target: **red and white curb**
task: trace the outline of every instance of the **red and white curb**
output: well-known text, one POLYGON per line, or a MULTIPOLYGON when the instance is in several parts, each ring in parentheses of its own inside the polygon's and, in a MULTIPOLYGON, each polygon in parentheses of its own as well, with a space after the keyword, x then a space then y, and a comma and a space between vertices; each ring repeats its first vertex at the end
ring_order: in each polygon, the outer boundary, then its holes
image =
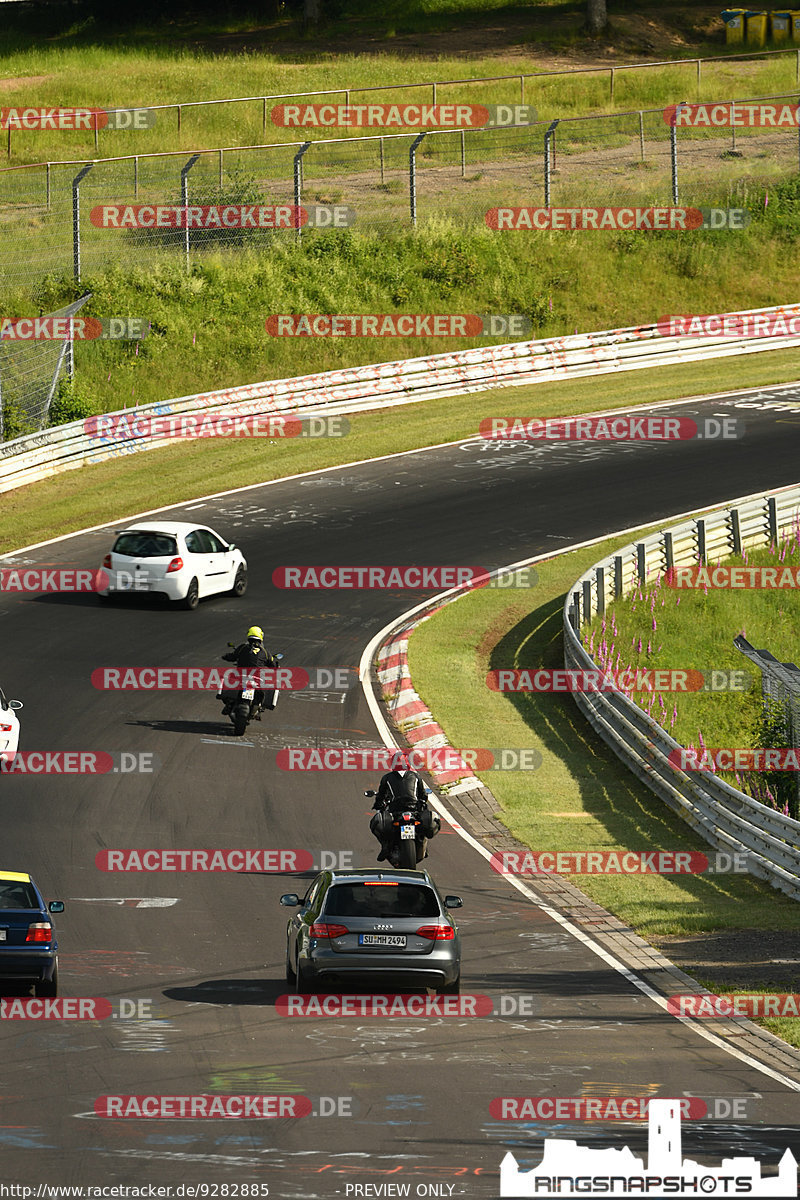
MULTIPOLYGON (((417 626, 442 609, 444 605, 439 603, 425 614, 402 626, 387 637, 376 652, 376 673, 389 713, 404 736, 414 749, 439 749, 450 745, 444 732, 422 699, 414 689, 408 666, 408 642, 411 634, 417 626)), ((442 791, 451 796, 483 786, 478 778, 457 769, 447 770, 428 769, 428 773, 442 791)))

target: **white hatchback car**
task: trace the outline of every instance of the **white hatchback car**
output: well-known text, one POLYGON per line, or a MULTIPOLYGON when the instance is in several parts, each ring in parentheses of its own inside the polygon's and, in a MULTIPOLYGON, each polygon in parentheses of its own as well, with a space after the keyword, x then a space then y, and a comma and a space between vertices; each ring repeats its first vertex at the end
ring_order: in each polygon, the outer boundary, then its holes
POLYGON ((11 762, 17 752, 19 737, 19 722, 15 711, 24 707, 20 700, 7 700, 4 694, 0 688, 0 762, 11 762))
POLYGON ((103 599, 122 594, 161 594, 189 609, 196 609, 200 598, 225 592, 241 597, 247 588, 247 563, 241 551, 210 528, 189 523, 156 520, 133 525, 119 532, 110 553, 103 560, 102 568, 108 577, 108 586, 97 593, 103 599))

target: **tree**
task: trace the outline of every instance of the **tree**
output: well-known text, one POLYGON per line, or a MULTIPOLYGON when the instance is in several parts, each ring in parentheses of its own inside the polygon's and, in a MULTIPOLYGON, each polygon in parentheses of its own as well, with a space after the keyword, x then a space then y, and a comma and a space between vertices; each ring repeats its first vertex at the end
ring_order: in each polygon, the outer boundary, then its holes
POLYGON ((607 5, 606 0, 587 0, 587 17, 586 26, 587 30, 590 35, 597 35, 603 33, 606 28, 608 23, 607 14, 607 5))

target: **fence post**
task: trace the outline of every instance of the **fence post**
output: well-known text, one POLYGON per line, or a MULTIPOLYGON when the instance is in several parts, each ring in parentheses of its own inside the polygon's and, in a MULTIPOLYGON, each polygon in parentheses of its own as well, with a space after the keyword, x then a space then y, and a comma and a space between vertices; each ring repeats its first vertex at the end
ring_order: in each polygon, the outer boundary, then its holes
POLYGON ((181 199, 183 210, 185 254, 186 258, 186 269, 188 274, 190 270, 190 234, 188 216, 188 174, 199 158, 200 154, 195 154, 188 161, 181 170, 181 199))
POLYGON ((380 161, 381 184, 385 184, 385 170, 384 147, 384 139, 382 135, 379 139, 380 161))
POLYGON ((666 573, 672 571, 674 564, 673 533, 669 531, 664 531, 663 536, 663 543, 665 566, 666 573))
POLYGON ((702 60, 698 57, 696 65, 696 95, 699 100, 701 89, 701 68, 702 60))
POLYGON ((11 126, 9 125, 7 129, 7 155, 10 160, 11 154, 11 126))
POLYGON ((137 154, 134 158, 134 198, 138 200, 139 189, 138 185, 139 165, 139 157, 137 154))
POLYGON ((582 582, 583 602, 583 618, 584 622, 590 621, 592 617, 591 580, 585 580, 582 582))
POLYGON ((698 519, 696 522, 698 561, 701 565, 705 565, 707 556, 706 543, 706 524, 704 519, 698 519))
POLYGON ((614 96, 615 72, 614 67, 610 67, 610 98, 613 102, 614 96))
POLYGON ((544 143, 544 207, 550 207, 551 181, 550 142, 555 136, 555 130, 560 120, 556 119, 551 124, 545 134, 544 143))
POLYGON ((302 182, 302 158, 312 143, 309 141, 303 144, 294 156, 293 167, 294 200, 296 227, 296 240, 299 242, 302 236, 302 230, 300 221, 299 210, 301 206, 302 182))
POLYGON ((181 106, 179 103, 177 106, 177 130, 180 135, 182 124, 182 113, 181 106))
POLYGON ((742 551, 740 517, 738 509, 732 509, 730 512, 730 521, 733 551, 734 555, 741 555, 742 551))
POLYGON ((644 586, 646 582, 646 548, 644 543, 641 542, 636 544, 636 564, 637 576, 641 585, 644 586))
POLYGON ((410 148, 409 155, 409 181, 410 213, 412 226, 416 227, 417 214, 416 195, 416 149, 426 135, 426 132, 421 132, 415 138, 410 148))
POLYGON ((596 578, 597 604, 596 611, 598 615, 605 613, 605 572, 603 566, 596 567, 596 578))
POLYGON ((521 74, 520 77, 520 104, 524 106, 525 100, 525 76, 521 74))
POLYGON ((432 83, 432 104, 435 106, 437 103, 437 84, 434 80, 432 83))
POLYGON ((462 128, 460 132, 461 168, 461 175, 463 179, 465 176, 466 156, 465 149, 465 130, 462 128))
POLYGON ((46 166, 46 205, 49 212, 51 205, 51 163, 47 161, 46 166))
POLYGON ((673 123, 670 130, 671 176, 672 174, 672 202, 676 207, 679 203, 678 194, 678 169, 677 146, 677 126, 673 123))
POLYGON ((639 119, 639 127, 640 149, 641 161, 644 162, 645 158, 644 127, 643 112, 639 111, 638 115, 639 119))
POLYGON ((768 525, 771 542, 777 547, 779 538, 777 512, 777 502, 775 497, 768 497, 768 525))
POLYGON ((614 595, 615 599, 619 599, 622 595, 623 591, 623 561, 621 556, 618 555, 614 557, 614 595))
POLYGON ((262 135, 266 135, 267 117, 267 101, 265 96, 262 101, 262 135))
POLYGON ((83 179, 93 168, 96 163, 92 162, 85 165, 74 178, 72 184, 73 232, 73 270, 75 279, 80 281, 81 273, 80 221, 80 184, 83 179))
POLYGON ((796 85, 800 84, 800 49, 796 49, 796 85))
POLYGON ((219 161, 219 183, 220 189, 222 189, 223 183, 223 158, 224 152, 223 148, 220 148, 218 153, 219 161))

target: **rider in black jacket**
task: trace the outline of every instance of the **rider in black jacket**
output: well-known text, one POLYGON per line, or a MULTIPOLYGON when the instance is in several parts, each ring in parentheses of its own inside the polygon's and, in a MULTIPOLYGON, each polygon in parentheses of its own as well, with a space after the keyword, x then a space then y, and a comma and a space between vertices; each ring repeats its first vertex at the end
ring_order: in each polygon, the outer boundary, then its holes
MULTIPOLYGON (((263 668, 276 668, 279 661, 265 651, 263 643, 264 634, 262 628, 253 625, 247 632, 247 640, 222 656, 223 660, 235 663, 240 669, 263 668)), ((222 715, 226 716, 230 714, 238 696, 238 690, 224 690, 216 697, 225 701, 222 715)), ((257 695, 259 703, 263 702, 263 691, 258 690, 257 695)))
MULTIPOLYGON (((395 768, 382 777, 372 808, 378 812, 386 811, 395 812, 410 808, 416 811, 427 808, 427 793, 422 781, 416 772, 403 768, 395 768)), ((378 856, 378 862, 388 859, 388 843, 382 832, 386 826, 377 816, 372 819, 370 826, 372 833, 381 843, 381 852, 378 856)))

